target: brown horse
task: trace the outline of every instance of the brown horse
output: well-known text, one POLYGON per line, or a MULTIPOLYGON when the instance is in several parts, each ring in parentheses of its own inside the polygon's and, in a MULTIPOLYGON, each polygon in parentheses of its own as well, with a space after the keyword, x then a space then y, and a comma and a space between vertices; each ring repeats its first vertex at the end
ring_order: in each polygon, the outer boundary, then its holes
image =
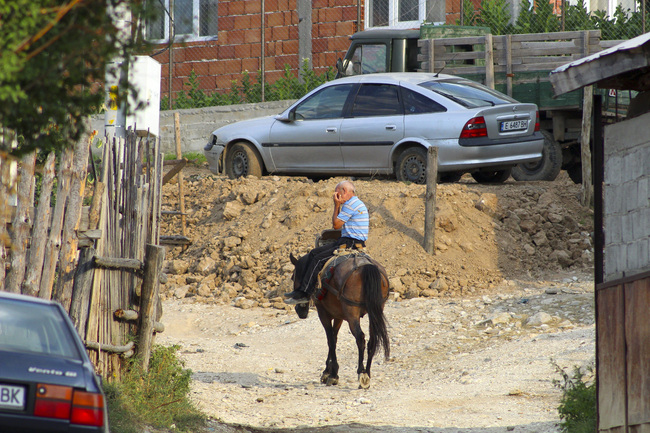
MULTIPOLYGON (((379 345, 383 347, 385 358, 389 359, 390 351, 385 317, 383 311, 385 302, 388 296, 389 285, 386 273, 382 266, 364 254, 349 255, 327 272, 330 276, 322 279, 323 288, 312 296, 321 322, 325 330, 329 349, 325 369, 322 374, 321 383, 335 386, 338 382, 338 373, 339 367, 336 354, 337 336, 343 321, 347 321, 351 332, 356 340, 358 351, 358 366, 357 371, 360 388, 367 389, 370 385, 370 372, 372 360, 379 345), (364 355, 366 348, 365 335, 361 328, 360 320, 367 312, 369 319, 369 338, 367 348, 367 361, 364 367, 364 355)), ((297 260, 291 253, 290 258, 295 267, 293 277, 295 290, 298 286, 306 263, 307 255, 297 260)), ((307 317, 309 304, 296 305, 296 311, 301 318, 307 317)))

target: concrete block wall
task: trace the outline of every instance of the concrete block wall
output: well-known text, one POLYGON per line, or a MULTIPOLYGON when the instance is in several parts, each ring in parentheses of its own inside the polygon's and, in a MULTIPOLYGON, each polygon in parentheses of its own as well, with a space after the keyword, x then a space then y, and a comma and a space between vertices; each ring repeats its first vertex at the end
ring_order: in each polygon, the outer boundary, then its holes
MULTIPOLYGON (((296 101, 290 100, 251 104, 209 107, 205 108, 162 111, 160 115, 160 135, 162 151, 167 154, 176 154, 174 115, 175 111, 180 114, 181 148, 183 153, 192 152, 202 152, 204 146, 207 142, 212 131, 227 124, 258 117, 279 114, 296 101)), ((104 116, 92 116, 91 121, 92 129, 97 130, 100 137, 104 135, 104 116)))
POLYGON ((650 113, 605 127, 604 229, 605 235, 605 280, 611 280, 650 270, 650 139, 645 128, 650 121, 650 113))

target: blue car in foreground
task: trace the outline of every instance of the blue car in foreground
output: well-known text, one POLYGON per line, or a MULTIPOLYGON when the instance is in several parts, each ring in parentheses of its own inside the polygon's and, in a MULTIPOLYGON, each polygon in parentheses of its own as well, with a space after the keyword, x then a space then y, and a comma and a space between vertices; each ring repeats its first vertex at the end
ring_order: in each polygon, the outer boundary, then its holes
POLYGON ((105 397, 101 385, 101 379, 95 372, 82 341, 68 315, 58 303, 22 295, 0 292, 0 432, 34 433, 39 432, 109 432, 105 397))

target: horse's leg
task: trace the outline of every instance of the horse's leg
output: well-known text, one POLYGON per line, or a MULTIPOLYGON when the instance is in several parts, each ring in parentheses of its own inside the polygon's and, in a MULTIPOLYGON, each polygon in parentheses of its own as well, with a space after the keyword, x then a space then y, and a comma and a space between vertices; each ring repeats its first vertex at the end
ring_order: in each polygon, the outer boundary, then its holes
POLYGON ((326 366, 321 376, 321 383, 329 385, 334 385, 338 384, 338 370, 339 368, 336 355, 337 336, 342 322, 340 319, 334 319, 326 312, 324 308, 317 308, 320 320, 325 330, 328 344, 328 353, 326 361, 326 366))
POLYGON ((359 380, 359 387, 365 389, 369 388, 370 384, 370 378, 364 367, 364 357, 366 346, 365 335, 361 329, 360 320, 357 315, 354 319, 349 321, 350 329, 354 337, 355 337, 358 349, 358 367, 357 372, 359 380))

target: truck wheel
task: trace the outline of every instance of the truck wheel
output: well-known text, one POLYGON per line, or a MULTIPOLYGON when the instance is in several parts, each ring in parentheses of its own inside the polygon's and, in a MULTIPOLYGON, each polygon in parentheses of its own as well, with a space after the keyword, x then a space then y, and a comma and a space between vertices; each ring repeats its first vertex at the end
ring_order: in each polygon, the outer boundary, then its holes
POLYGON ((240 142, 234 144, 227 154, 226 159, 226 173, 231 179, 235 179, 241 177, 249 176, 262 177, 262 162, 257 152, 251 144, 240 142))
POLYGON ((426 184, 426 175, 427 157, 426 150, 420 147, 412 147, 403 151, 397 160, 396 173, 397 180, 405 182, 410 182, 418 184, 426 184))
POLYGON ((483 171, 479 171, 471 173, 471 176, 479 183, 502 183, 506 181, 510 177, 512 169, 504 169, 506 170, 483 171))
POLYGON ((562 162, 562 148, 549 131, 542 130, 541 132, 544 137, 544 143, 542 151, 542 157, 539 161, 528 163, 519 164, 512 169, 512 177, 518 181, 551 181, 555 180, 561 170, 562 162))

